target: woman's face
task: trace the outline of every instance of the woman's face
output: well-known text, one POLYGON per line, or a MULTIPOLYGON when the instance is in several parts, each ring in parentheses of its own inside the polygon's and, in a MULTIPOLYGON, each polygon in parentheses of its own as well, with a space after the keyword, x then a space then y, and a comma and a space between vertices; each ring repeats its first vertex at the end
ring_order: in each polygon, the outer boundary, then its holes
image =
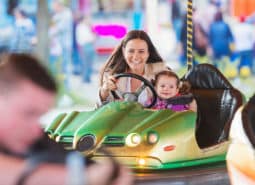
POLYGON ((177 84, 177 79, 174 77, 172 77, 164 75, 162 76, 160 76, 155 86, 155 90, 156 90, 158 96, 163 99, 167 99, 176 96, 176 95, 179 91, 177 84))
POLYGON ((137 73, 141 75, 143 74, 146 62, 149 56, 148 46, 146 42, 146 41, 139 39, 135 39, 128 41, 125 47, 123 47, 123 54, 126 61, 128 65, 130 70, 129 72, 137 73))

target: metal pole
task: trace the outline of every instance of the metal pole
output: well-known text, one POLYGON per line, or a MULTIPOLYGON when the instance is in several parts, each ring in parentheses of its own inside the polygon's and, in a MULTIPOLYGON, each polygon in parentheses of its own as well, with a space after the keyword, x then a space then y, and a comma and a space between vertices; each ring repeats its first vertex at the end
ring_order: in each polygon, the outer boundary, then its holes
POLYGON ((188 70, 192 67, 193 63, 193 48, 192 44, 193 40, 193 23, 192 19, 193 13, 193 1, 191 0, 187 0, 187 62, 188 70))

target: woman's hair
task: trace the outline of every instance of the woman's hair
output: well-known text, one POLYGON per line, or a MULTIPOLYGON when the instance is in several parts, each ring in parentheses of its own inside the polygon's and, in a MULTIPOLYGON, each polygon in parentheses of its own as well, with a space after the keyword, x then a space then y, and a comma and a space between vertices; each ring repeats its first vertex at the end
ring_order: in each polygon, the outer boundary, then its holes
POLYGON ((115 49, 107 61, 101 72, 101 84, 102 82, 104 73, 106 72, 110 72, 110 74, 116 74, 126 72, 128 66, 123 55, 122 49, 126 47, 127 43, 131 40, 135 39, 139 39, 143 40, 147 43, 148 47, 149 56, 147 60, 147 63, 150 63, 163 62, 162 58, 157 51, 148 35, 145 31, 139 30, 131 30, 133 31, 129 31, 121 42, 115 49))
POLYGON ((15 87, 21 80, 25 79, 29 80, 36 85, 50 92, 54 92, 54 94, 57 90, 57 85, 55 81, 52 76, 48 73, 47 69, 38 61, 38 59, 28 54, 14 53, 5 53, 0 55, 0 90, 2 86, 3 87, 9 87, 8 89, 12 87, 15 87))
POLYGON ((160 77, 163 76, 174 77, 176 80, 176 84, 179 89, 179 93, 181 94, 185 94, 189 93, 189 92, 191 88, 191 87, 190 83, 186 81, 182 82, 180 79, 177 74, 172 71, 164 70, 165 71, 161 71, 155 75, 155 79, 153 80, 152 81, 152 82, 154 86, 158 83, 160 77))

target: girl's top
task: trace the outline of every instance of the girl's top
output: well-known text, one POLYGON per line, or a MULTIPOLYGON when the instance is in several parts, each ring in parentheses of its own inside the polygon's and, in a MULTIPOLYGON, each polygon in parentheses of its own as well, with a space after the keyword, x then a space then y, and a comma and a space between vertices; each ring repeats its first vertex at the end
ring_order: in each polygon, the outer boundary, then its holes
POLYGON ((170 109, 170 110, 178 112, 178 111, 182 111, 189 110, 189 105, 187 104, 171 104, 171 103, 169 104, 167 100, 160 99, 159 97, 158 97, 156 102, 154 106, 151 108, 160 110, 163 109, 170 109))

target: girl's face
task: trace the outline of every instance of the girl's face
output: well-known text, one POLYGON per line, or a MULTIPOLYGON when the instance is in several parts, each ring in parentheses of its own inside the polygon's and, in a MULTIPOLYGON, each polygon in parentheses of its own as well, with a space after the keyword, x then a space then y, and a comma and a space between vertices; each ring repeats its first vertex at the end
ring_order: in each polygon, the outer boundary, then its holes
POLYGON ((123 54, 126 61, 128 65, 130 70, 129 72, 131 72, 142 75, 143 74, 146 62, 149 56, 148 46, 146 42, 146 41, 139 39, 135 39, 128 41, 125 47, 123 47, 123 54))
POLYGON ((179 91, 179 89, 177 85, 177 79, 175 77, 171 77, 164 75, 160 76, 159 76, 158 80, 155 86, 155 90, 156 90, 158 96, 163 99, 167 99, 175 96, 179 91))

